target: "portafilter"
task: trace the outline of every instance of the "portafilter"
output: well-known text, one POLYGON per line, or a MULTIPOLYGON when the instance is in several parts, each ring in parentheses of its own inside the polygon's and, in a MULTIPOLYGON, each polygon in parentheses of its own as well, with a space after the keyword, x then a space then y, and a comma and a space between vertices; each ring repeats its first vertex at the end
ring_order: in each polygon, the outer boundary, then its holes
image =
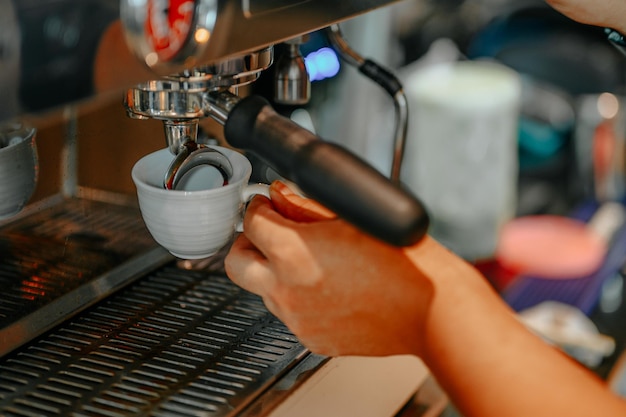
POLYGON ((122 20, 130 47, 142 61, 158 72, 177 70, 159 78, 133 87, 125 94, 125 106, 130 117, 140 119, 148 118, 163 120, 169 150, 176 154, 188 148, 188 142, 196 142, 199 119, 209 116, 224 126, 224 138, 231 146, 253 153, 284 177, 296 183, 306 195, 318 201, 365 232, 388 243, 398 246, 412 245, 426 234, 429 222, 425 208, 415 196, 340 145, 325 141, 275 111, 267 100, 259 96, 240 97, 235 94, 239 87, 254 81, 274 62, 273 45, 264 45, 243 54, 201 64, 212 53, 210 45, 214 30, 221 22, 213 20, 222 2, 173 0, 161 2, 169 6, 161 9, 157 1, 122 0, 122 20))

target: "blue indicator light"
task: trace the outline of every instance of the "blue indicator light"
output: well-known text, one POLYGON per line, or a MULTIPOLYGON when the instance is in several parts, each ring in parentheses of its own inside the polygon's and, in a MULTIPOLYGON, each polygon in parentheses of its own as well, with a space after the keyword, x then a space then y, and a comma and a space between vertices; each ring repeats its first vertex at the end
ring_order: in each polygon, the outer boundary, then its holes
POLYGON ((314 53, 311 53, 305 57, 305 65, 310 81, 317 81, 319 76, 317 66, 314 59, 314 54, 315 56, 316 52, 312 52, 314 53))
POLYGON ((340 62, 335 52, 331 48, 325 47, 309 54, 305 58, 305 65, 311 81, 317 81, 333 77, 338 74, 340 67, 340 62))

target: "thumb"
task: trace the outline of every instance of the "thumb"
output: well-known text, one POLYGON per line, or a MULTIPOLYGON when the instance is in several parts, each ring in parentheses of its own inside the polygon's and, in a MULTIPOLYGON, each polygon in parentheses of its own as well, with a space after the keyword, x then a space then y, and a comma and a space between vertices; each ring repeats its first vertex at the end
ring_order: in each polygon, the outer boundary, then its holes
POLYGON ((281 215, 291 220, 298 222, 306 223, 332 219, 336 218, 336 215, 325 207, 311 199, 303 197, 297 194, 284 183, 279 181, 274 181, 270 187, 270 194, 273 206, 281 215))

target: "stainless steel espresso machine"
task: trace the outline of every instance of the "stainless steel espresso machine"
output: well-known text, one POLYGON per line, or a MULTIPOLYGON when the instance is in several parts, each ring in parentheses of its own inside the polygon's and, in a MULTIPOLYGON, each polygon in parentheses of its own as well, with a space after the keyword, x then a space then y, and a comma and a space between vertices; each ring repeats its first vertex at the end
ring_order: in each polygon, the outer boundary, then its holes
MULTIPOLYGON (((25 115, 46 114, 68 103, 92 103, 100 97, 118 94, 132 119, 162 120, 167 147, 182 160, 197 146, 199 120, 209 117, 223 126, 225 139, 232 147, 254 154, 305 192, 369 234, 399 247, 419 241, 428 228, 428 217, 419 200, 403 189, 397 180, 406 130, 406 104, 400 83, 388 71, 349 48, 337 25, 341 21, 386 5, 394 1, 265 0, 80 0, 18 1, 0 0, 0 121, 10 121, 25 115), (276 66, 275 103, 297 104, 306 102, 311 91, 298 47, 311 32, 323 31, 340 56, 389 92, 397 111, 393 169, 389 179, 337 144, 328 143, 274 111, 266 99, 241 93, 267 69, 276 66), (118 28, 124 37, 119 59, 97 60, 98 49, 107 33, 118 28), (275 59, 274 46, 285 43, 288 56, 275 59), (112 74, 105 88, 98 84, 97 74, 112 74)), ((133 201, 104 194, 60 195, 26 208, 22 213, 0 223, 0 281, 5 289, 0 296, 0 414, 10 416, 44 415, 267 416, 329 360, 309 353, 280 321, 270 315, 258 298, 239 289, 218 271, 185 268, 152 240, 133 201)))

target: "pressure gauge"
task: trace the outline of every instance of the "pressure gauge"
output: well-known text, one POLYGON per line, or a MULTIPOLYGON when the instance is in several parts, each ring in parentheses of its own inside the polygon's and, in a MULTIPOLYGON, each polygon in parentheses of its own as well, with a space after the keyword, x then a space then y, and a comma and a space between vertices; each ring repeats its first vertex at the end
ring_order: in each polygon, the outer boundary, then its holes
POLYGON ((128 44, 138 57, 157 73, 164 75, 180 72, 184 69, 198 65, 198 61, 206 48, 213 33, 217 15, 218 0, 121 0, 121 16, 128 44))
POLYGON ((262 0, 120 0, 121 18, 127 42, 132 51, 158 75, 182 75, 187 77, 191 69, 199 69, 206 75, 208 66, 217 65, 221 67, 219 73, 208 71, 213 74, 222 74, 221 69, 234 81, 239 83, 238 77, 247 77, 258 68, 265 67, 269 56, 268 52, 273 46, 307 34, 398 0, 262 0), (237 61, 231 68, 224 68, 224 62, 237 61))
POLYGON ((145 31, 148 40, 157 56, 161 60, 168 61, 172 59, 179 53, 186 43, 190 34, 192 28, 195 8, 195 4, 193 0, 148 0, 147 5, 147 15, 145 31))

